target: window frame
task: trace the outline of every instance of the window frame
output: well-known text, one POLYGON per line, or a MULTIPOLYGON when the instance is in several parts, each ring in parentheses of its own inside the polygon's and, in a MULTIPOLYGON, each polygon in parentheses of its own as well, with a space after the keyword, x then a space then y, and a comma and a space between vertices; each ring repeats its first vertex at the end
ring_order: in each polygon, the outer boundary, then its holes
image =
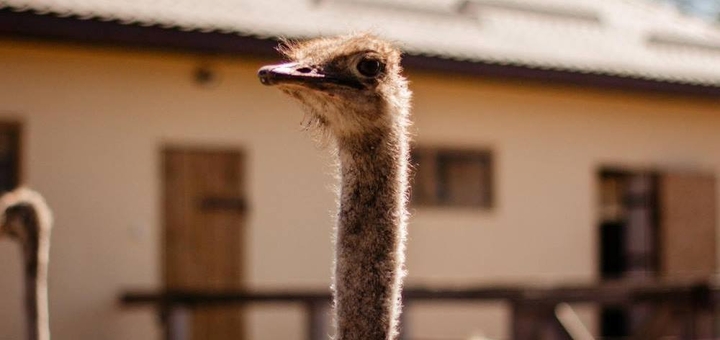
POLYGON ((410 206, 417 208, 428 208, 432 207, 443 208, 472 209, 491 210, 496 206, 495 161, 495 154, 490 148, 484 147, 473 148, 469 147, 457 147, 418 145, 413 145, 411 150, 412 174, 410 200, 410 206), (482 178, 480 180, 481 191, 476 199, 458 202, 453 200, 448 175, 453 162, 462 162, 466 163, 479 162, 485 171, 479 174, 482 178), (420 170, 424 163, 427 169, 420 170))

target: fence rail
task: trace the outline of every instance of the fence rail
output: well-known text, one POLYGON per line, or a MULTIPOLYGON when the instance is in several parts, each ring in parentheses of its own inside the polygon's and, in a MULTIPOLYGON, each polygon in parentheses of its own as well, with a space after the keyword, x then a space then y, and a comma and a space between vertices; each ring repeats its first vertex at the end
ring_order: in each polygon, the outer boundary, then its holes
MULTIPOLYGON (((654 313, 631 339, 656 339, 671 332, 679 339, 719 339, 716 310, 720 299, 720 284, 712 279, 657 281, 625 281, 605 282, 587 285, 566 285, 548 286, 514 285, 446 287, 407 287, 402 294, 406 313, 411 312, 413 302, 447 301, 504 302, 511 306, 512 312, 510 333, 512 339, 545 340, 557 340, 572 339, 576 331, 568 330, 558 318, 557 308, 568 303, 590 303, 607 306, 635 306, 640 304, 653 306, 654 313)), ((292 304, 303 305, 306 310, 306 336, 308 340, 325 339, 328 333, 324 321, 324 313, 331 300, 330 292, 324 291, 180 291, 175 290, 153 291, 132 290, 121 294, 120 301, 123 306, 154 306, 165 329, 166 340, 186 340, 187 313, 198 307, 264 304, 292 304)), ((403 330, 412 327, 403 319, 403 330)))

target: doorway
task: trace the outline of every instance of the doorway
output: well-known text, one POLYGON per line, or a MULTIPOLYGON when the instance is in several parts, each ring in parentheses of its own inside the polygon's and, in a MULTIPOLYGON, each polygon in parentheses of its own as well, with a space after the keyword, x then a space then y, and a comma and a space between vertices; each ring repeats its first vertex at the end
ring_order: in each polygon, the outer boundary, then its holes
MULTIPOLYGON (((162 151, 163 165, 164 222, 163 243, 163 277, 165 289, 171 290, 210 291, 241 289, 243 285, 246 208, 244 186, 244 158, 240 150, 224 150, 181 148, 167 148, 162 151)), ((196 307, 188 319, 186 333, 191 340, 213 339, 217 340, 244 339, 243 313, 238 307, 196 307)))
MULTIPOLYGON (((716 184, 714 175, 691 172, 667 172, 651 170, 632 170, 613 168, 604 168, 599 173, 600 192, 599 255, 600 278, 604 280, 621 279, 673 279, 708 278, 714 273, 716 266, 716 184)), ((640 329, 655 311, 645 306, 618 307, 603 308, 601 312, 601 335, 605 338, 625 337, 640 329)))

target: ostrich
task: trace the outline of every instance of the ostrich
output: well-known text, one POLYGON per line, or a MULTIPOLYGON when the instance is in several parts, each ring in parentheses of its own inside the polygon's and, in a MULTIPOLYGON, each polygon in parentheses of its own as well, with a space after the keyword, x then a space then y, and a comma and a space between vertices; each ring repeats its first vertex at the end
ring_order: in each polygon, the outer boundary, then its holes
POLYGON ((52 218, 50 211, 41 195, 33 191, 21 188, 3 195, 0 199, 0 237, 8 236, 15 239, 21 244, 24 259, 25 293, 25 305, 28 328, 26 337, 30 340, 50 340, 48 312, 47 277, 47 268, 49 259, 50 233, 52 218))
POLYGON ((292 62, 262 67, 257 73, 264 85, 273 85, 300 102, 310 123, 337 147, 340 179, 339 206, 335 231, 335 264, 333 276, 334 321, 337 340, 392 340, 398 337, 398 322, 401 309, 401 287, 404 274, 404 258, 407 213, 406 206, 407 194, 409 102, 411 94, 407 87, 407 80, 400 75, 400 52, 388 43, 370 34, 362 34, 312 40, 302 43, 289 43, 279 49, 292 62))

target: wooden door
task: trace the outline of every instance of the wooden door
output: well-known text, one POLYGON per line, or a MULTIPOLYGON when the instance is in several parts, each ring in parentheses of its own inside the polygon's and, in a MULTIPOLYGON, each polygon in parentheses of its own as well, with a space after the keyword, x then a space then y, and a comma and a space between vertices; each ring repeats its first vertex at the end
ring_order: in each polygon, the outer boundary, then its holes
MULTIPOLYGON (((167 289, 202 291, 224 290, 241 288, 243 280, 243 248, 245 213, 243 185, 243 158, 239 151, 226 151, 175 149, 167 149, 163 152, 164 170, 164 282, 167 289)), ((188 324, 189 339, 204 340, 243 339, 242 311, 236 307, 202 307, 194 310, 188 324)))
POLYGON ((716 270, 716 230, 717 226, 716 215, 716 181, 714 176, 688 173, 670 173, 660 176, 659 188, 660 224, 660 268, 661 274, 667 277, 710 277, 716 270))

